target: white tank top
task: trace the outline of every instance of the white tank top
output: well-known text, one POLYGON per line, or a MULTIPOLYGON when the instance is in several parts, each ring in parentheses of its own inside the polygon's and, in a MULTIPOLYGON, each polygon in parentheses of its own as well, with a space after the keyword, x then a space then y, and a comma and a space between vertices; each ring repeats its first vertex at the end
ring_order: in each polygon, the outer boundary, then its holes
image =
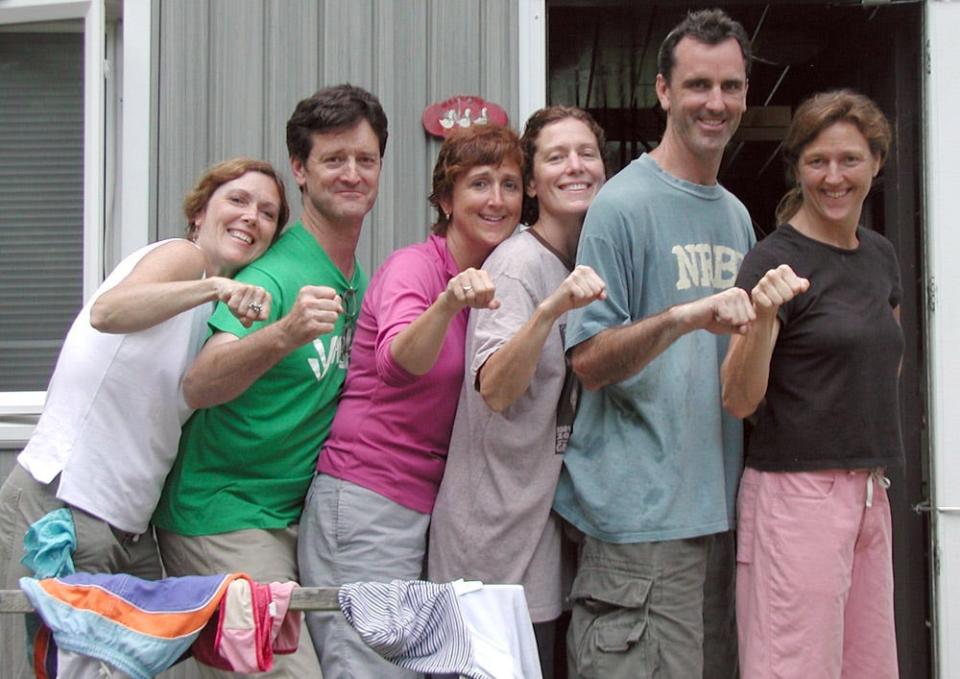
POLYGON ((207 337, 207 321, 215 305, 205 303, 148 329, 127 334, 100 333, 90 325, 90 310, 97 297, 120 282, 148 252, 168 241, 161 241, 140 249, 122 261, 83 308, 68 332, 47 392, 46 403, 33 436, 17 460, 38 482, 49 483, 61 473, 58 497, 124 531, 137 534, 145 532, 168 473, 176 457, 181 427, 191 413, 181 391, 181 379, 207 337))

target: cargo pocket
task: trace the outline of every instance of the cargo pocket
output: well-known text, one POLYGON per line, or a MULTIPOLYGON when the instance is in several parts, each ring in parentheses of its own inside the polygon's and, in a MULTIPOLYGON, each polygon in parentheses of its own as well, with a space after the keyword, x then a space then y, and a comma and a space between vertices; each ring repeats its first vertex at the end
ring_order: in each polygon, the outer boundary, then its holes
POLYGON ((654 676, 659 663, 658 645, 648 627, 649 596, 653 580, 621 571, 588 566, 581 568, 574 582, 571 597, 575 601, 570 633, 574 642, 577 675, 586 679, 636 679, 654 676))

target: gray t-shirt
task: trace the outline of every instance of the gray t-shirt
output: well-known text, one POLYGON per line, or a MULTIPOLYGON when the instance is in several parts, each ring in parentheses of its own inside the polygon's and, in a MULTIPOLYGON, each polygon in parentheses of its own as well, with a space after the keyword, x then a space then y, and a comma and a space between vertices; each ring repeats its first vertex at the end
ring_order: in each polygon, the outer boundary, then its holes
MULTIPOLYGON (((684 335, 637 374, 595 392, 583 392, 554 505, 557 512, 585 533, 612 544, 688 538, 728 530, 735 525, 735 492, 742 465, 742 429, 740 421, 722 411, 719 371, 729 339, 700 330, 684 335)), ((711 295, 733 286, 740 263, 754 241, 750 218, 743 204, 719 185, 705 186, 683 181, 663 171, 651 157, 642 155, 605 185, 588 211, 581 238, 577 263, 591 265, 607 283, 608 298, 571 313, 568 323, 567 348, 571 348, 606 329, 626 325, 676 305, 711 295)))
POLYGON ((467 333, 466 369, 445 470, 432 517, 429 545, 428 573, 431 580, 442 582, 458 578, 475 579, 490 583, 522 583, 532 618, 536 622, 554 619, 562 612, 560 527, 551 507, 562 458, 558 451, 566 445, 570 423, 558 418, 558 411, 573 414, 570 403, 557 407, 571 390, 563 387, 574 379, 565 362, 562 335, 565 318, 559 319, 548 337, 527 392, 500 414, 487 407, 476 387, 476 375, 487 359, 513 337, 538 306, 568 276, 571 266, 528 230, 515 234, 492 253, 483 266, 493 280, 501 307, 494 311, 472 311, 467 333))

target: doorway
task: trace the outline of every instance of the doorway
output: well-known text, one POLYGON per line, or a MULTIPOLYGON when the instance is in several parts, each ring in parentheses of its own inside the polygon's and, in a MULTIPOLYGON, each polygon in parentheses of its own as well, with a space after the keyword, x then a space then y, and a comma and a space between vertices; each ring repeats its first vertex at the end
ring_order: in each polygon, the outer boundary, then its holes
MULTIPOLYGON (((926 511, 929 488, 924 320, 921 107, 923 3, 900 0, 866 7, 858 0, 835 0, 831 2, 742 2, 723 5, 728 13, 742 23, 753 40, 754 58, 748 93, 748 110, 724 157, 719 181, 747 204, 759 240, 775 227, 773 212, 786 187, 779 148, 795 106, 812 93, 846 86, 872 97, 887 114, 895 130, 892 152, 864 207, 863 224, 885 235, 894 245, 900 260, 904 296, 900 315, 906 340, 900 395, 906 463, 904 469, 888 470, 894 529, 895 600, 901 676, 918 679, 931 676, 930 522, 926 511)), ((656 54, 663 37, 691 9, 703 7, 701 3, 599 0, 547 0, 547 103, 576 105, 589 110, 606 130, 608 166, 613 174, 641 153, 655 147, 666 120, 655 97, 656 54)))

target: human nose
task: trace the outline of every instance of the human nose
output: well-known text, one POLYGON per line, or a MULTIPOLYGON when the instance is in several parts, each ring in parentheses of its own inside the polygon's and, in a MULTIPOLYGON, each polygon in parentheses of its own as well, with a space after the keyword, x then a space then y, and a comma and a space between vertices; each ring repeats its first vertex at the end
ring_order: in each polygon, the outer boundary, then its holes
POLYGON ((493 206, 500 206, 504 203, 503 187, 497 183, 492 185, 492 187, 489 198, 489 204, 493 206))
POLYGON ((834 184, 838 183, 842 181, 842 176, 841 169, 838 163, 834 161, 830 161, 827 166, 827 171, 825 180, 827 183, 834 184))
POLYGON ((720 111, 724 108, 723 94, 719 86, 716 86, 709 89, 706 106, 713 111, 720 111))
POLYGON ((567 170, 571 173, 579 173, 583 168, 583 160, 576 151, 569 153, 567 160, 567 170))
POLYGON ((360 179, 359 171, 356 159, 351 157, 347 161, 344 167, 344 171, 342 177, 345 182, 352 183, 357 183, 360 179))

